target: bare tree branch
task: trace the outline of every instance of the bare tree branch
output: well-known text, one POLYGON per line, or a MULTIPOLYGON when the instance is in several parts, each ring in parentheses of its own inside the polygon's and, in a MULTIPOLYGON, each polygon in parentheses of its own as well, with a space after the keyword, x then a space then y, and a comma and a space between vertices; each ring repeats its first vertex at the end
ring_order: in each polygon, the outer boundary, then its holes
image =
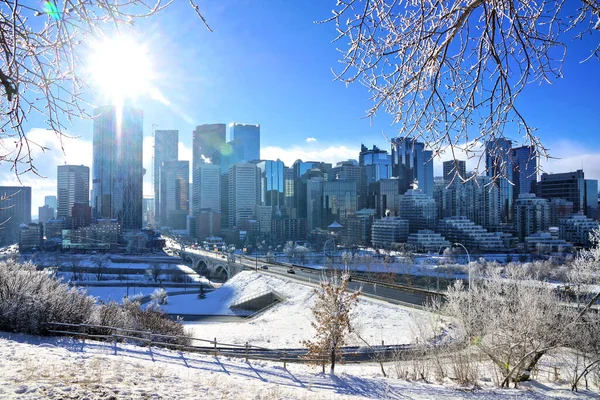
MULTIPOLYGON (((565 41, 573 36, 580 39, 589 34, 597 35, 600 28, 600 4, 598 0, 583 0, 576 2, 542 0, 538 2, 465 0, 449 1, 425 0, 339 0, 331 18, 322 22, 335 21, 338 33, 333 42, 343 43, 341 62, 344 66, 336 78, 348 84, 359 81, 369 89, 373 105, 366 115, 372 119, 381 109, 393 116, 396 129, 393 136, 418 139, 433 150, 434 156, 462 149, 470 157, 479 157, 479 165, 484 154, 475 150, 473 143, 495 141, 510 133, 519 133, 523 144, 533 146, 538 157, 549 158, 547 149, 521 111, 519 97, 527 86, 536 83, 550 83, 561 77, 567 47, 565 41)), ((600 43, 588 56, 600 59, 600 43)))

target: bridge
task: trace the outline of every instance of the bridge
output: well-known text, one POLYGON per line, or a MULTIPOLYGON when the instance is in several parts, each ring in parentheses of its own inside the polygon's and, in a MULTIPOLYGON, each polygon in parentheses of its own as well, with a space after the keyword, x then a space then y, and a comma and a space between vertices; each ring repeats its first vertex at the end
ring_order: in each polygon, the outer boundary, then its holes
POLYGON ((177 250, 177 251, 184 262, 191 263, 194 270, 208 277, 225 281, 245 269, 242 264, 236 263, 236 258, 232 255, 217 255, 214 253, 202 250, 187 249, 177 250))

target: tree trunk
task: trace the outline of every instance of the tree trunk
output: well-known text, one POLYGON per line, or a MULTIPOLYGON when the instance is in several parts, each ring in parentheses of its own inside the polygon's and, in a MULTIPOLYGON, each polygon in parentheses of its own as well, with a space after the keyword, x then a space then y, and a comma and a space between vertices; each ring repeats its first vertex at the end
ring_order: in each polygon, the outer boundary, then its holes
POLYGON ((533 357, 529 363, 524 369, 522 373, 515 378, 516 383, 517 382, 522 382, 527 381, 531 378, 531 373, 536 366, 540 359, 546 354, 546 350, 536 352, 533 357))
POLYGON ((335 362, 336 355, 335 346, 331 351, 331 374, 334 374, 335 362))

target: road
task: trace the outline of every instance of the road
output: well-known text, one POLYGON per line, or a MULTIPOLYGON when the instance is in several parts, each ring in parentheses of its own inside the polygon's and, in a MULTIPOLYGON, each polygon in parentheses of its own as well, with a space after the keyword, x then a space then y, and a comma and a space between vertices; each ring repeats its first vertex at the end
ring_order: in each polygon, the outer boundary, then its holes
MULTIPOLYGON (((433 294, 417 289, 412 290, 397 288, 379 284, 359 281, 353 281, 349 283, 348 288, 355 291, 360 289, 364 294, 382 299, 393 303, 406 305, 420 307, 429 302, 434 296, 433 294)), ((271 264, 262 259, 257 259, 252 257, 236 255, 236 263, 241 264, 249 270, 256 270, 257 266, 259 271, 282 276, 315 285, 319 283, 324 270, 317 270, 309 268, 293 267, 294 274, 288 273, 289 267, 285 266, 271 264), (265 264, 269 269, 261 269, 265 264)), ((222 253, 217 254, 213 252, 200 249, 196 249, 186 248, 185 251, 192 252, 208 257, 219 259, 223 257, 222 253)))
MULTIPOLYGON (((360 290, 365 294, 377 297, 395 303, 413 306, 422 306, 427 303, 433 298, 432 294, 416 289, 414 291, 390 287, 382 285, 359 281, 350 281, 347 287, 353 291, 360 290)), ((258 264, 260 271, 283 276, 316 285, 320 282, 324 270, 316 270, 308 268, 302 268, 294 267, 294 274, 288 273, 289 267, 267 264, 260 262, 258 264), (262 265, 267 265, 267 270, 261 269, 262 265)), ((255 261, 248 258, 242 258, 239 262, 250 269, 255 269, 255 261)))

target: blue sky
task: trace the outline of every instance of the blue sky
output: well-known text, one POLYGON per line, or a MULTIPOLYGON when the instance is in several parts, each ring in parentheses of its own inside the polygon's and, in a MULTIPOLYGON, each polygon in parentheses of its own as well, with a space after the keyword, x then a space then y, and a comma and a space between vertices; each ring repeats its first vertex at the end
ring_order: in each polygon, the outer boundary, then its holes
MULTIPOLYGON (((180 133, 180 159, 191 159, 192 131, 197 124, 220 122, 257 123, 261 125, 262 158, 281 158, 288 164, 299 158, 334 162, 356 157, 361 143, 389 148, 381 131, 394 136, 388 115, 381 114, 371 123, 362 117, 370 106, 368 91, 357 83, 348 87, 335 80, 330 68, 341 70, 337 48, 345 43, 331 44, 336 35, 334 23, 320 25, 313 22, 329 18, 336 0, 281 1, 277 0, 235 0, 197 1, 214 32, 208 32, 190 9, 188 2, 178 1, 155 18, 136 24, 136 34, 148 45, 158 78, 154 83, 172 105, 168 106, 147 98, 139 98, 134 104, 144 110, 145 166, 150 166, 152 124, 157 124, 159 129, 178 129, 180 133)), ((599 34, 582 42, 570 42, 564 69, 565 78, 550 84, 530 86, 520 99, 520 105, 531 125, 535 126, 553 156, 562 158, 545 164, 548 172, 567 171, 583 167, 587 177, 600 179, 600 100, 600 64, 593 60, 580 65, 599 34)), ((46 179, 23 175, 22 183, 33 186, 33 214, 37 214, 37 207, 43 204, 43 195, 55 193, 56 164, 69 163, 91 165, 92 121, 77 121, 68 132, 80 138, 65 144, 66 155, 62 153, 55 138, 40 129, 45 127, 39 118, 29 120, 32 137, 47 144, 52 150, 37 157, 46 179)), ((15 178, 6 166, 0 166, 0 184, 15 184, 15 178)), ((146 176, 145 194, 150 194, 150 169, 146 176)), ((89 98, 96 104, 102 104, 102 98, 89 98)))

